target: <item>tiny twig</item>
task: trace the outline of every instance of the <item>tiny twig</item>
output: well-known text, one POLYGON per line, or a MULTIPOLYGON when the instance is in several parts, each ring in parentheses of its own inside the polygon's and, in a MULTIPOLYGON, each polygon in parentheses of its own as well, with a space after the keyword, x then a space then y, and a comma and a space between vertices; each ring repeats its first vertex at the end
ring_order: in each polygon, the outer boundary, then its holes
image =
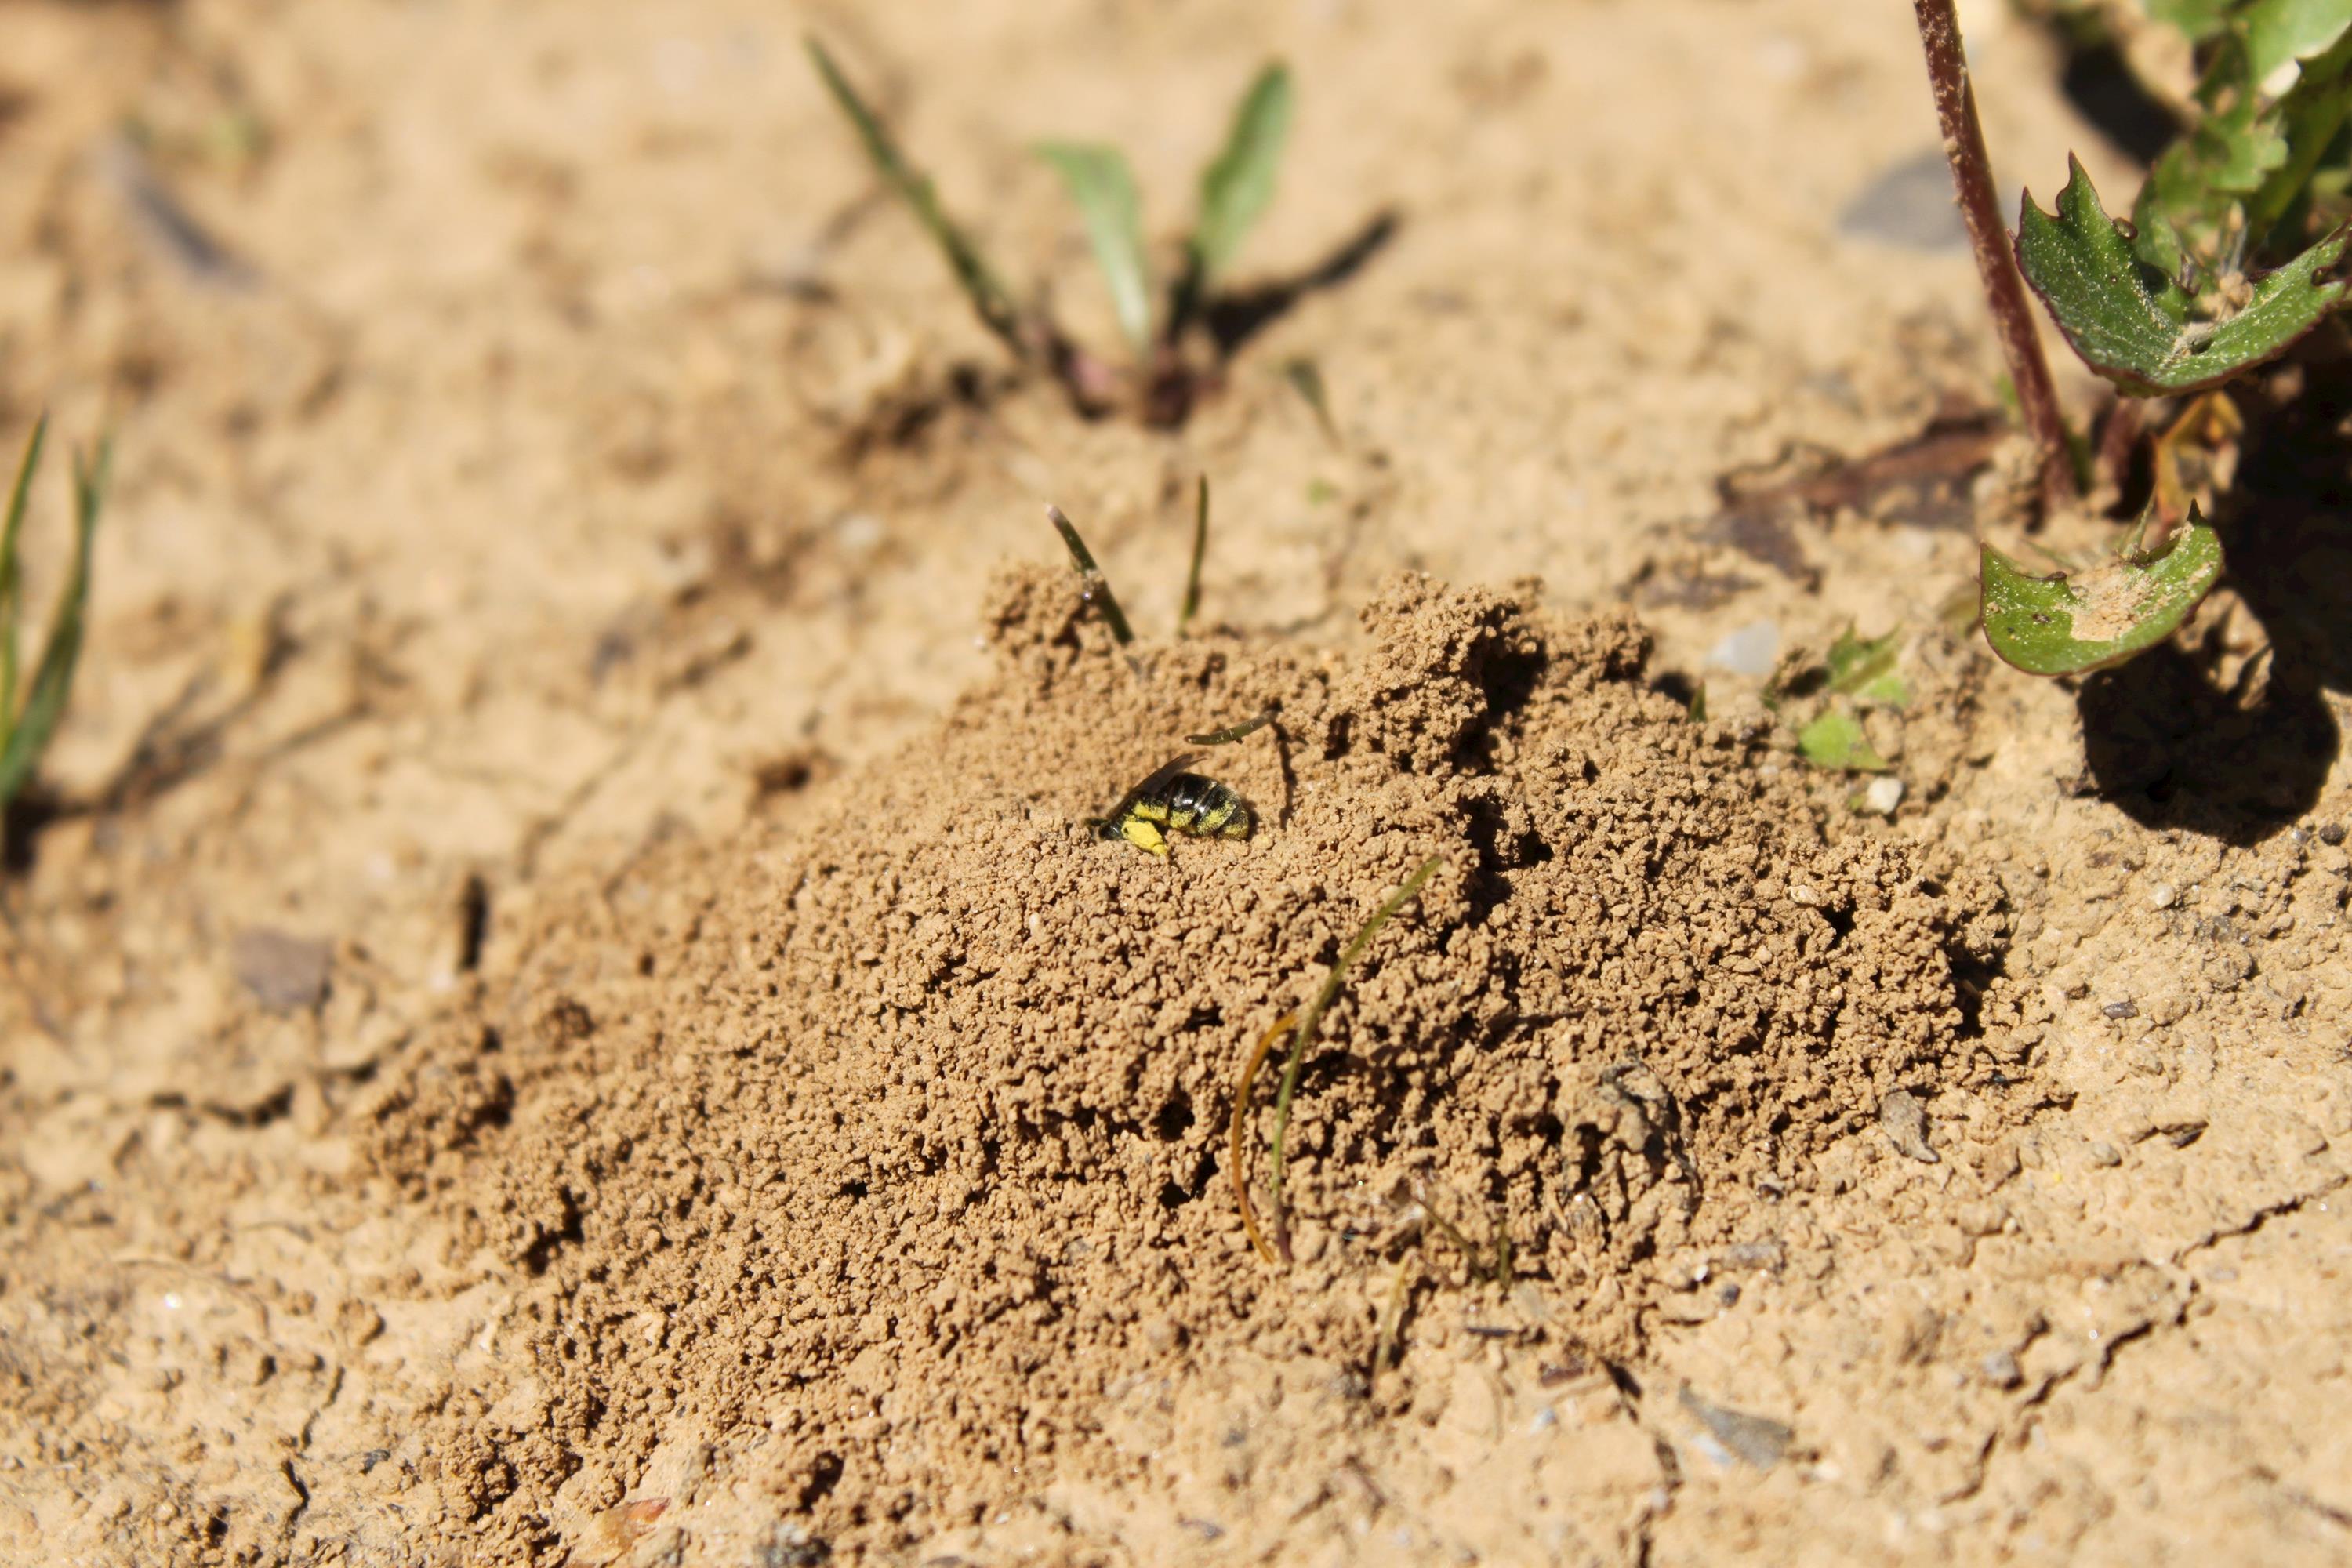
POLYGON ((1489 1217, 1489 1244, 1482 1248, 1439 1210, 1424 1184, 1416 1182, 1416 1202, 1442 1234, 1462 1255, 1474 1278, 1485 1275, 1488 1270, 1487 1258, 1491 1253, 1494 1283, 1500 1287, 1507 1285, 1512 1268, 1513 1252, 1504 1219, 1489 1217))
POLYGON ((1290 1259, 1284 1194, 1286 1136, 1291 1107, 1308 1046, 1321 1017, 1338 995, 1346 974, 1377 932, 1408 902, 1412 901, 1444 862, 1442 857, 1432 857, 1388 898, 1341 952, 1318 992, 1299 1016, 1277 1093, 1275 1123, 1270 1145, 1269 1203, 1277 1248, 1286 1263, 1290 1259))
POLYGON ((1297 1013, 1286 1013, 1265 1032, 1246 1061, 1236 1086, 1230 1128, 1230 1171, 1244 1230, 1255 1249, 1270 1264, 1278 1264, 1280 1260, 1259 1229, 1251 1203, 1245 1168, 1244 1128, 1255 1079, 1276 1039, 1297 1023, 1297 1013))
POLYGON ((1466 1264, 1475 1274, 1478 1272, 1479 1250, 1464 1232, 1424 1199, 1423 1205, 1429 1218, 1447 1241, 1462 1253, 1466 1264))
POLYGON ((1132 630, 1107 580, 1077 531, 1057 506, 1049 503, 1045 509, 1047 518, 1062 537, 1075 567, 1085 581, 1084 597, 1097 606, 1119 646, 1130 646, 1134 639, 1132 630))
POLYGON ((1197 612, 1201 595, 1201 579, 1207 542, 1210 507, 1210 481, 1204 472, 1199 479, 1195 530, 1186 589, 1177 625, 1178 635, 1182 636, 1197 612))
POLYGON ((1379 1370, 1389 1362, 1395 1350, 1406 1300, 1411 1267, 1418 1256, 1418 1238, 1399 1259, 1381 1313, 1374 1354, 1367 1378, 1368 1388, 1376 1380, 1379 1370))
POLYGON ((1952 0, 1915 0, 1915 11, 1947 154, 1980 279, 2027 429, 2041 453, 2042 499, 2045 507, 2063 505, 2077 494, 2072 452, 2063 416, 2009 236, 2000 216, 1997 194, 1952 0))

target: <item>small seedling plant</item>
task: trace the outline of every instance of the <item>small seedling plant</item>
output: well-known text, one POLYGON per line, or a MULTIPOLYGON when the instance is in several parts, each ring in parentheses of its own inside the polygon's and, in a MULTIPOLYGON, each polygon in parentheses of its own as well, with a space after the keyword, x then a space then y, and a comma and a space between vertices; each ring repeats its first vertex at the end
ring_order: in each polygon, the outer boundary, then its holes
POLYGON ((72 459, 74 547, 66 584, 50 618, 37 659, 20 689, 20 642, 24 615, 20 549, 23 524, 47 434, 47 417, 37 423, 20 461, 0 525, 0 842, 5 840, 9 808, 27 785, 66 710, 81 647, 91 574, 91 549, 107 479, 110 448, 102 442, 91 460, 76 452, 72 459))
POLYGON ((2352 300, 2346 254, 2352 229, 2352 0, 2144 0, 2148 22, 2183 34, 2198 65, 2189 121, 2154 164, 2125 216, 2111 213, 2078 160, 2049 212, 2027 194, 2013 236, 2002 228, 1951 0, 1914 0, 1916 18, 1964 219, 2024 424, 2037 445, 2045 502, 2067 505, 2084 479, 2025 297, 2030 286, 2074 352, 2126 399, 2176 399, 2179 409, 2153 438, 2154 495, 2106 559, 2037 574, 1986 544, 1980 570, 1980 617, 1989 644, 2009 663, 2038 675, 2069 675, 2123 661, 2168 637, 2220 579, 2221 546, 2179 478, 2183 449, 2233 441, 2243 422, 2225 389, 2251 371, 2291 351, 2352 300))
POLYGON ((1164 289, 1157 289, 1138 187, 1126 154, 1113 145, 1076 141, 1048 141, 1034 148, 1038 158, 1058 174, 1079 213, 1127 349, 1123 363, 1072 339, 1044 303, 1023 306, 970 234, 939 199, 930 177, 907 156, 895 135, 821 43, 810 37, 806 47, 819 77, 856 134, 878 178, 906 205, 943 257, 976 318, 1023 364, 1043 364, 1062 383, 1078 409, 1091 416, 1125 406, 1157 426, 1181 424, 1201 395, 1223 378, 1222 349, 1202 355, 1193 334, 1248 234, 1270 204, 1295 102, 1290 72, 1279 62, 1266 64, 1242 96, 1221 150, 1200 174, 1197 216, 1164 289))
POLYGON ((1864 640, 1851 626, 1837 638, 1819 663, 1801 657, 1788 662, 1767 682, 1763 701, 1794 727, 1798 752, 1811 764, 1826 770, 1870 773, 1888 773, 1890 765, 1868 739, 1864 718, 1874 708, 1900 713, 1912 700, 1909 684, 1898 669, 1901 633, 1864 640))

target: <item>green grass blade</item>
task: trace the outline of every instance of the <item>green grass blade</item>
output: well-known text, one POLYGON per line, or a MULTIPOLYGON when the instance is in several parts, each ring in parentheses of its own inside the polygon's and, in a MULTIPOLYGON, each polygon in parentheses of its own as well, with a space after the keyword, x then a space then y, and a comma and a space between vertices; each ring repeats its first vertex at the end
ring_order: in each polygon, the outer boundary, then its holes
POLYGON ((13 727, 17 679, 18 644, 21 612, 21 578, 19 565, 19 538, 21 524, 27 506, 30 483, 45 441, 48 417, 44 414, 37 420, 11 490, 5 519, 0 521, 0 749, 5 749, 13 727))
POLYGON ((1102 144, 1054 142, 1039 144, 1034 153, 1061 176, 1084 221, 1097 262, 1108 286, 1118 323, 1139 360, 1149 355, 1152 342, 1150 285, 1136 184, 1125 156, 1116 148, 1102 144))
POLYGON ((1225 267, 1272 199, 1277 169, 1293 113, 1293 90, 1287 67, 1274 61, 1262 69, 1239 104, 1223 148, 1202 174, 1199 216, 1189 247, 1198 288, 1204 292, 1213 278, 1225 267))
POLYGON ((1283 374, 1289 384, 1307 404, 1326 438, 1335 447, 1339 445, 1339 437, 1330 413, 1326 386, 1318 363, 1310 358, 1299 357, 1287 362, 1283 367, 1283 374))
POLYGON ((1186 742, 1191 745, 1208 746, 1236 743, 1272 722, 1275 716, 1274 710, 1270 709, 1251 718, 1213 732, 1186 736, 1186 742))
POLYGON ((1104 574, 1075 526, 1055 504, 1046 506, 1047 518, 1066 543, 1074 566, 1085 583, 1084 597, 1099 608, 1117 642, 1124 647, 1134 641, 1130 626, 1104 574))
POLYGON ((856 132, 876 172, 906 203, 945 257, 959 284, 979 320, 1019 357, 1027 358, 1029 351, 1017 306, 971 240, 940 206, 930 178, 908 162, 883 122, 850 84, 822 44, 811 36, 803 41, 814 67, 839 108, 856 132))
POLYGON ((1177 626, 1179 637, 1183 634, 1198 611, 1201 595, 1201 577, 1207 542, 1210 509, 1210 480, 1203 473, 1199 479, 1196 512, 1196 523, 1186 588, 1177 626))
POLYGON ((1301 1014, 1292 1037, 1277 1094, 1269 1155, 1269 1212, 1278 1247, 1286 1262, 1289 1253, 1284 1194, 1285 1186, 1286 1137, 1290 1110, 1306 1055, 1320 1019, 1338 996, 1348 972, 1380 931, 1419 893, 1445 861, 1440 856, 1425 860, 1360 929, 1339 954, 1322 984, 1301 1014))
POLYGON ((86 468, 78 454, 74 463, 76 545, 69 578, 52 621, 42 656, 30 683, 24 709, 0 753, 0 805, 14 798, 29 777, 64 711, 83 639, 85 613, 91 574, 91 548, 110 465, 110 444, 101 440, 95 461, 86 468))

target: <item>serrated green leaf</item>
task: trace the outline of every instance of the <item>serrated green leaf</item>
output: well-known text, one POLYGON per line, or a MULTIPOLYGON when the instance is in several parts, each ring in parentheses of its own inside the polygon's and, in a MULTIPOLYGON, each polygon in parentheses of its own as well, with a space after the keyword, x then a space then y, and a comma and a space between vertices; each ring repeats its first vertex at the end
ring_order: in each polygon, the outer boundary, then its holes
POLYGON ((1843 710, 1833 710, 1823 712, 1801 729, 1798 736, 1799 752, 1810 762, 1823 768, 1854 772, 1884 773, 1889 766, 1870 744, 1858 720, 1843 710))
POLYGON ((74 462, 76 544, 72 564, 40 658, 27 689, 25 705, 0 750, 0 806, 14 797, 26 782, 61 718, 80 650, 90 577, 91 548, 110 462, 110 445, 101 440, 94 463, 86 467, 77 453, 74 462))
POLYGON ((2002 659, 2030 673, 2052 676, 2078 673, 2120 662, 2168 637, 2211 589, 2222 568, 2219 539, 2193 510, 2159 554, 2125 553, 2078 573, 2032 576, 1990 544, 1983 547, 1980 572, 1980 610, 1987 640, 2002 659))
POLYGON ((1079 208, 1096 259, 1108 287, 1119 327, 1139 359, 1150 353, 1152 340, 1150 289, 1137 187, 1126 158, 1117 148, 1097 143, 1046 142, 1034 149, 1038 156, 1059 173, 1075 205, 1079 208))
POLYGON ((2347 300, 2347 280, 2330 272, 2343 258, 2347 236, 2340 230, 2250 286, 2251 300, 2233 314, 2204 320, 2200 311, 2210 306, 2135 255, 2132 240, 2107 215, 2080 163, 2070 158, 2071 177, 2053 215, 2043 213, 2028 195, 2021 206, 2017 248, 2021 267, 2077 353, 2090 366, 2127 392, 2146 395, 2181 394, 2216 385, 2282 353, 2347 300))
POLYGON ((1223 150, 1202 174, 1199 216, 1189 246, 1199 287, 1202 289, 1231 260, 1246 234, 1271 201, 1280 158, 1293 112, 1292 81, 1286 67, 1276 61, 1265 67, 1240 101, 1223 150))
POLYGON ((906 159, 886 125, 853 87, 821 44, 813 36, 803 39, 807 54, 835 101, 855 130, 877 176, 903 200, 941 252, 977 318, 1019 357, 1027 358, 1030 347, 1013 299, 967 234, 950 216, 939 202, 930 178, 906 159))

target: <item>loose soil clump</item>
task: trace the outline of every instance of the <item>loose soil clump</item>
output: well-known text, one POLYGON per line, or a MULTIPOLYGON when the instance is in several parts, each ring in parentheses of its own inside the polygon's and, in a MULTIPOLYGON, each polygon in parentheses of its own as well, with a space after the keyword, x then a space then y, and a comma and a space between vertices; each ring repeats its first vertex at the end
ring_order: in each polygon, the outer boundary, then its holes
MULTIPOLYGON (((895 762, 824 784, 790 834, 698 852, 542 915, 475 1027, 451 1029, 381 1089, 367 1142, 373 1169, 455 1219, 453 1256, 487 1250, 530 1285, 479 1365, 463 1367, 418 1445, 446 1501, 478 1542, 545 1553, 649 1522, 643 1478, 688 1443, 704 1473, 756 1491, 802 1549, 906 1546, 969 1525, 1040 1474, 1131 1482, 1146 1460, 1115 1418, 1138 1390, 1248 1354, 1307 1367, 1363 1423, 1411 1402, 1410 1381, 1373 1366, 1393 1279, 1407 1337, 1420 1310, 1457 1288, 1490 1289, 1513 1330, 1592 1366, 1637 1353, 1676 1260, 1744 1238, 1742 1216, 1812 1181, 1817 1153, 1936 1095, 1998 1070, 1977 1015, 2006 934, 1997 887, 1846 822, 1833 833, 1753 723, 1698 721, 1645 681, 1648 635, 1624 615, 1558 619, 1515 595, 1397 578, 1362 613, 1367 645, 1348 656, 1222 634, 1127 654, 1112 647, 1067 574, 1023 568, 1000 574, 984 614, 999 669, 895 762), (1224 1152, 1236 1068, 1269 1023, 1301 1002, 1381 897, 1431 855, 1445 866, 1353 971, 1307 1063, 1289 1139, 1296 1266, 1271 1270, 1244 1240, 1224 1152), (1248 797, 1259 825, 1246 844, 1178 838, 1166 862, 1096 837, 1087 821, 1201 731, 1270 709, 1279 722, 1192 763, 1248 797)), ((1253 1183, 1269 1112, 1253 1107, 1253 1183)))

